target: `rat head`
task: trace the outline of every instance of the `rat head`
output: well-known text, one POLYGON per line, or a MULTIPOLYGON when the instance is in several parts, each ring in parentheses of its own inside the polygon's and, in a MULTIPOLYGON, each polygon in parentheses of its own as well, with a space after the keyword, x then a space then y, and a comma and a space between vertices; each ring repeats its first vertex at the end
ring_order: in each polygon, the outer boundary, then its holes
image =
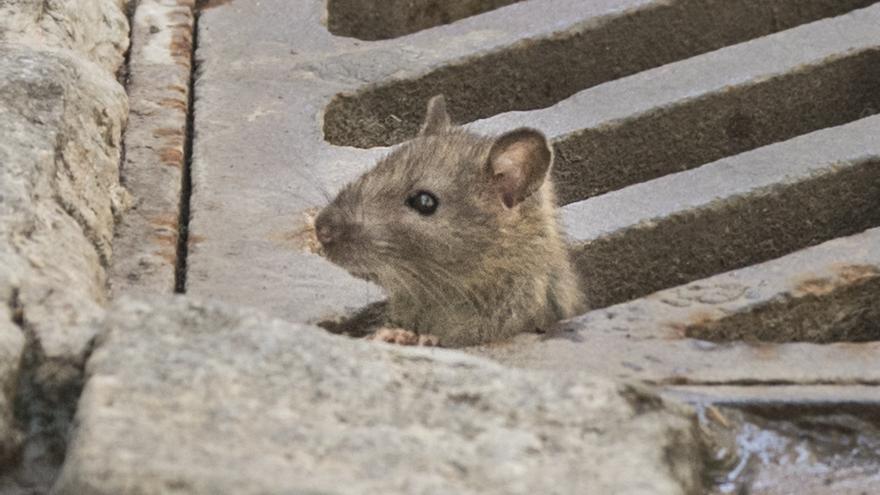
POLYGON ((327 258, 355 275, 375 282, 391 291, 419 292, 463 287, 463 281, 492 276, 497 267, 510 265, 517 244, 532 231, 543 231, 535 226, 535 217, 544 211, 541 189, 551 164, 552 154, 544 136, 534 129, 520 128, 496 138, 477 136, 451 124, 442 96, 436 96, 429 102, 426 120, 416 138, 398 147, 360 178, 344 187, 333 201, 315 219, 316 234, 327 258))

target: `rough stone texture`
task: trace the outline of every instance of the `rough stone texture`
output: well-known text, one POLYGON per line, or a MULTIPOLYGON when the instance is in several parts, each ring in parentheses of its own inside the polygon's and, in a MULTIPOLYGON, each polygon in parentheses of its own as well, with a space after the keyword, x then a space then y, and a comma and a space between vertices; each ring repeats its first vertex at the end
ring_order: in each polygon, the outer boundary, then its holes
POLYGON ((60 494, 154 494, 178 491, 192 494, 353 493, 567 493, 671 494, 699 492, 699 453, 694 416, 642 389, 585 376, 569 379, 518 371, 450 351, 399 347, 331 336, 320 329, 268 319, 256 313, 181 298, 148 303, 122 300, 104 322, 105 332, 87 367, 88 380, 77 415, 77 430, 56 492, 60 494))
POLYGON ((126 194, 118 185, 117 168, 122 130, 127 110, 125 95, 121 87, 98 67, 84 60, 58 53, 35 50, 22 45, 7 45, 0 52, 0 137, 0 184, 2 195, 0 216, 0 287, 15 287, 23 312, 24 325, 34 336, 47 357, 81 356, 93 331, 85 328, 105 299, 104 263, 110 257, 114 210, 121 208, 126 194))
POLYGON ((19 308, 15 300, 15 295, 9 292, 9 287, 0 286, 0 465, 4 465, 18 453, 22 437, 13 420, 13 405, 19 378, 19 370, 25 343, 24 335, 18 325, 21 317, 19 308))
MULTIPOLYGON (((73 408, 85 358, 95 331, 92 319, 99 315, 106 296, 105 263, 111 252, 110 245, 114 215, 125 203, 125 194, 116 181, 121 137, 127 110, 125 94, 111 74, 83 58, 60 51, 47 51, 9 43, 0 45, 0 239, 0 306, 14 305, 16 328, 27 335, 28 347, 25 358, 14 361, 15 367, 0 367, 0 383, 26 384, 14 392, 17 408, 16 423, 26 432, 22 451, 16 450, 11 460, 22 461, 18 466, 5 465, 0 487, 7 494, 51 484, 53 469, 63 452, 66 425, 73 408)), ((0 401, 0 416, 10 418, 10 402, 0 401)), ((8 397, 13 396, 13 388, 4 388, 8 397)), ((6 438, 0 440, 4 449, 8 446, 6 438)))
POLYGON ((134 204, 117 225, 114 243, 115 256, 111 265, 110 276, 113 296, 169 293, 174 290, 179 224, 179 211, 185 155, 187 118, 189 103, 190 61, 192 46, 193 0, 141 0, 138 5, 132 24, 132 50, 130 54, 128 91, 131 113, 125 139, 125 159, 121 169, 121 181, 134 198, 134 204))
POLYGON ((110 73, 115 73, 121 65, 129 43, 128 32, 128 22, 125 15, 125 6, 131 0, 0 0, 0 42, 17 42, 48 50, 61 49, 71 50, 102 66, 110 73))
POLYGON ((122 1, 0 1, 0 309, 0 387, 0 461, 3 465, 0 489, 3 493, 27 493, 48 489, 63 452, 66 430, 80 382, 84 360, 96 331, 93 323, 106 299, 105 267, 111 256, 114 218, 127 206, 128 196, 117 180, 122 133, 128 112, 125 94, 115 77, 129 41, 122 1), (15 425, 23 430, 23 445, 8 428, 15 400, 15 425))
POLYGON ((778 259, 659 292, 638 300, 585 314, 566 323, 559 331, 545 336, 521 335, 512 341, 468 350, 511 366, 552 370, 556 372, 585 372, 664 385, 707 385, 782 384, 803 385, 842 384, 880 385, 880 312, 876 304, 880 291, 880 229, 871 229, 861 234, 834 240, 778 259), (720 342, 709 342, 705 338, 724 339, 720 342), (854 345, 853 340, 874 340, 854 345), (834 342, 823 346, 814 342, 834 342), (763 341, 800 343, 767 343, 763 341))
MULTIPOLYGON (((116 163, 122 124, 126 109, 124 94, 116 82, 94 75, 101 70, 75 59, 18 46, 0 55, 0 74, 5 74, 0 86, 0 124, 4 138, 0 143, 0 160, 3 164, 3 195, 0 252, 3 258, 3 284, 17 287, 25 321, 39 336, 45 351, 64 354, 70 344, 67 338, 77 325, 86 321, 97 303, 103 301, 103 272, 100 255, 109 256, 113 218, 111 195, 116 188, 116 163)), ((72 347, 80 348, 85 343, 77 342, 72 347)))

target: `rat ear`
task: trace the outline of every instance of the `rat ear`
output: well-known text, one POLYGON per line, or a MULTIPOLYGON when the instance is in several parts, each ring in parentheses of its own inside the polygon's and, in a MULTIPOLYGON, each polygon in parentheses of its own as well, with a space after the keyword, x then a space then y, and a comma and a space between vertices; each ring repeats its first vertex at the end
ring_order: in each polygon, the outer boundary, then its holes
POLYGON ((505 134, 496 139, 491 149, 486 167, 492 182, 506 207, 511 208, 524 200, 538 189, 543 183, 552 161, 552 152, 544 135, 539 131, 529 128, 520 128, 505 134))
POLYGON ((428 103, 426 117, 424 122, 420 130, 419 135, 430 135, 441 134, 447 131, 452 125, 451 120, 447 112, 445 98, 441 93, 431 98, 428 103))

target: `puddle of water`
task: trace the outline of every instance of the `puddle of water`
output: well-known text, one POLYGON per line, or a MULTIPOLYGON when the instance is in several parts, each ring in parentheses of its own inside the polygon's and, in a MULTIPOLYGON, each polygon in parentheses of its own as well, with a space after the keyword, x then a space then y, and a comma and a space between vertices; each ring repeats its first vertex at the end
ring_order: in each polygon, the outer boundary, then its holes
POLYGON ((699 413, 701 424, 711 443, 714 456, 710 469, 711 495, 826 495, 872 495, 880 492, 880 414, 875 414, 873 420, 852 414, 827 412, 816 414, 804 414, 792 409, 790 417, 776 416, 769 418, 732 409, 700 408, 699 413))

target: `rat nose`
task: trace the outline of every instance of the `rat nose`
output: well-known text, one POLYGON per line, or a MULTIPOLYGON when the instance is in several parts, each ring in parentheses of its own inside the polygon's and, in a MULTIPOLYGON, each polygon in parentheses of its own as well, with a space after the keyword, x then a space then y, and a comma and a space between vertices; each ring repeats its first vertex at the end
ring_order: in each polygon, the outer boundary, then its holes
POLYGON ((335 239, 335 234, 333 228, 329 225, 324 224, 316 226, 316 234, 319 241, 322 245, 327 245, 332 243, 335 239))
POLYGON ((319 241, 325 248, 337 241, 339 237, 341 219, 339 214, 332 210, 325 210, 315 219, 315 226, 316 236, 319 241))

